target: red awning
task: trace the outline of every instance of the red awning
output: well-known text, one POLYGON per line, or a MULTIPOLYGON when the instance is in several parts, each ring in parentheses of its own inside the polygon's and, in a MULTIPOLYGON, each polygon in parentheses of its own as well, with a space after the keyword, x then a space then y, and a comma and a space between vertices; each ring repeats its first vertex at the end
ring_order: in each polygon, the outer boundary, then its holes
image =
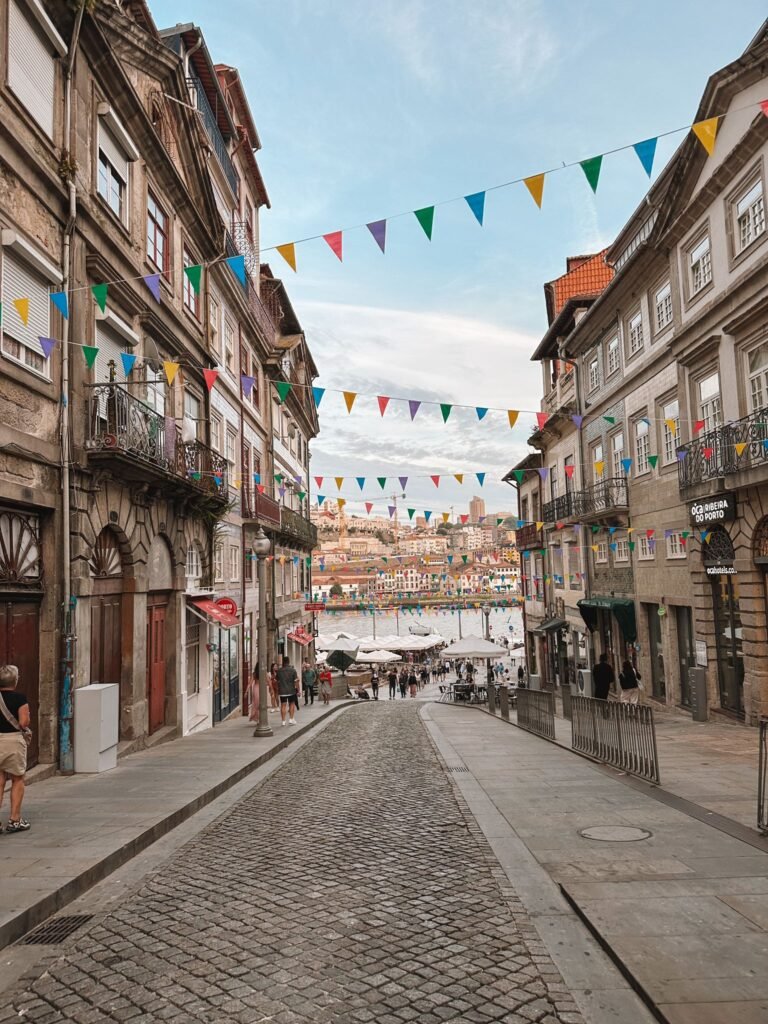
POLYGON ((235 616, 224 611, 213 601, 209 599, 195 599, 188 602, 194 607, 194 609, 209 621, 216 624, 226 629, 241 625, 240 620, 235 616))
POLYGON ((302 646, 308 646, 314 638, 304 630, 303 627, 299 627, 294 631, 287 634, 287 638, 298 643, 302 646))

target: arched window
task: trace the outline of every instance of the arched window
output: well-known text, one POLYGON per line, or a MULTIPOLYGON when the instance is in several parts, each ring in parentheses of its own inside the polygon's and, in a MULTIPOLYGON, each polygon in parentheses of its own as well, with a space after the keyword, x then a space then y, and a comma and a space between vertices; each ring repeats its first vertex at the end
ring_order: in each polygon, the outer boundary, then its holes
POLYGON ((42 575, 39 540, 39 518, 33 514, 19 513, 9 509, 0 509, 0 581, 7 583, 35 586, 40 584, 42 575))
POLYGON ((105 527, 96 539, 89 563, 90 575, 94 578, 102 579, 122 575, 122 562, 121 555, 115 534, 109 527, 105 527))

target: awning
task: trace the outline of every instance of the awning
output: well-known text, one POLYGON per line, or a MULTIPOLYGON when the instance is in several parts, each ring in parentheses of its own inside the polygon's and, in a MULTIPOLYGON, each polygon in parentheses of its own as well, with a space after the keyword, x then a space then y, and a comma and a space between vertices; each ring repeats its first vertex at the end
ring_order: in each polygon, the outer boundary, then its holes
POLYGON ((222 610, 213 600, 207 599, 188 599, 188 606, 196 613, 207 621, 226 629, 236 627, 241 625, 240 620, 236 616, 222 610))
POLYGON ((307 646, 311 643, 313 639, 312 635, 308 634, 302 627, 298 627, 297 629, 287 634, 287 639, 299 643, 302 647, 307 646))
POLYGON ((564 619, 555 617, 545 621, 537 628, 543 632, 558 630, 567 625, 567 621, 564 619))
POLYGON ((577 601, 577 604, 585 623, 592 633, 597 629, 598 611, 602 609, 611 612, 621 628, 626 643, 634 643, 637 638, 637 633, 634 603, 631 599, 597 596, 577 601))

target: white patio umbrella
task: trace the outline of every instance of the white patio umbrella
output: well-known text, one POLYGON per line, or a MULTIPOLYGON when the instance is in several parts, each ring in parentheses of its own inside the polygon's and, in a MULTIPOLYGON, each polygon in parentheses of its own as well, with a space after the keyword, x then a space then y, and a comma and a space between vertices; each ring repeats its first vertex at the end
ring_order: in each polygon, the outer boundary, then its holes
POLYGON ((356 658, 357 663, 370 664, 385 664, 393 662, 397 662, 402 660, 399 655, 389 651, 381 650, 374 650, 376 651, 359 652, 356 658))
POLYGON ((483 638, 472 636, 468 636, 451 644, 439 653, 442 658, 490 658, 508 653, 506 649, 483 638))
POLYGON ((360 641, 356 638, 340 635, 332 641, 328 648, 328 652, 340 651, 351 655, 354 657, 356 656, 360 646, 360 641))

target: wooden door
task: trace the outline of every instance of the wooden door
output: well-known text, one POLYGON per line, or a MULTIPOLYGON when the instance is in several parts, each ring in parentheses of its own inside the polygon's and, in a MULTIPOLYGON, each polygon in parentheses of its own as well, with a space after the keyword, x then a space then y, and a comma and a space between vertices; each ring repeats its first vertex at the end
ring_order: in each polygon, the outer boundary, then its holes
POLYGON ((151 604, 147 610, 147 692, 149 727, 149 733, 152 734, 165 724, 165 688, 166 684, 165 663, 165 635, 167 602, 151 604))
POLYGON ((94 591, 91 601, 91 661, 89 682, 119 684, 121 680, 122 648, 122 578, 114 582, 97 580, 94 584, 94 591))
POLYGON ((39 604, 34 602, 14 601, 3 600, 0 604, 0 664, 12 664, 18 667, 20 675, 18 689, 28 697, 33 735, 32 742, 28 749, 28 767, 34 766, 38 759, 39 675, 39 604))

